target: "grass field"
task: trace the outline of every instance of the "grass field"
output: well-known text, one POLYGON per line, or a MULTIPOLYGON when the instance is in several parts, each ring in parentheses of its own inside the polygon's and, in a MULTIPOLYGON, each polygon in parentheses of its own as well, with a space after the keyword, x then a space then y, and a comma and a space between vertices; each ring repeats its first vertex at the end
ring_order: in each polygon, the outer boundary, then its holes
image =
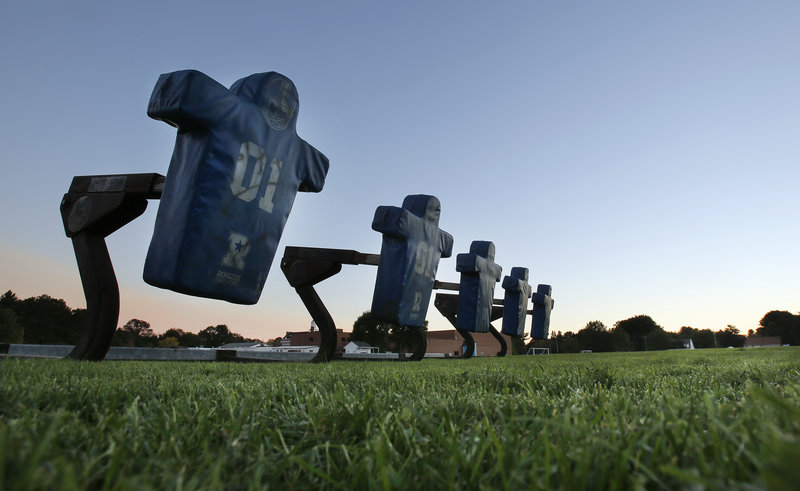
POLYGON ((4 490, 54 489, 338 488, 419 489, 611 489, 742 488, 797 489, 800 484, 800 347, 630 353, 534 356, 461 360, 426 360, 418 363, 336 362, 324 365, 163 362, 74 362, 58 360, 0 360, 0 487, 4 490))

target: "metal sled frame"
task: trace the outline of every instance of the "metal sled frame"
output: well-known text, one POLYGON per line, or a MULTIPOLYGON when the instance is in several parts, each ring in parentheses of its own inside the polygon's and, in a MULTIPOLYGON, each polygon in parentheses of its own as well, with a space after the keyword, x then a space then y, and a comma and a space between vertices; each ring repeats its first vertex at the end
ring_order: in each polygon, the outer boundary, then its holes
POLYGON ((105 241, 106 237, 141 215, 146 209, 148 199, 160 199, 165 179, 163 175, 155 173, 141 174, 82 176, 74 177, 68 192, 63 197, 60 208, 66 235, 71 238, 76 257, 87 306, 87 320, 78 342, 67 358, 79 360, 103 360, 109 350, 119 317, 119 288, 105 241))
MULTIPOLYGON (((66 358, 98 361, 104 359, 110 347, 119 318, 120 297, 118 284, 106 243, 105 238, 143 214, 147 206, 147 199, 161 199, 165 177, 156 173, 141 174, 76 176, 62 200, 60 207, 65 233, 72 240, 86 302, 87 320, 78 343, 66 358)), ((378 265, 379 254, 364 254, 350 250, 287 247, 280 267, 319 327, 321 334, 321 347, 311 362, 327 362, 334 358, 337 343, 335 322, 312 286, 340 272, 342 264, 361 264, 378 265)), ((424 356, 427 341, 419 328, 415 349, 410 359, 419 360, 424 356)))
MULTIPOLYGON (((474 355, 475 349, 475 341, 470 331, 457 329, 458 294, 437 293, 435 297, 434 304, 437 309, 451 324, 465 340, 466 349, 462 356, 464 358, 470 358, 474 355)), ((496 338, 500 345, 500 350, 495 356, 502 357, 507 354, 507 344, 500 332, 490 323, 503 317, 503 299, 493 299, 492 311, 490 317, 489 332, 496 338)), ((443 282, 435 281, 434 285, 434 289, 453 291, 459 291, 460 287, 459 283, 443 282)))
MULTIPOLYGON (((311 362, 326 362, 332 360, 336 355, 337 338, 335 322, 314 288, 314 285, 339 273, 343 264, 359 265, 361 264, 378 266, 380 254, 366 254, 351 250, 286 246, 281 263, 281 269, 292 287, 294 287, 319 329, 321 334, 320 349, 311 362)), ((408 359, 417 361, 423 359, 426 349, 426 337, 421 328, 415 330, 415 349, 408 359)))

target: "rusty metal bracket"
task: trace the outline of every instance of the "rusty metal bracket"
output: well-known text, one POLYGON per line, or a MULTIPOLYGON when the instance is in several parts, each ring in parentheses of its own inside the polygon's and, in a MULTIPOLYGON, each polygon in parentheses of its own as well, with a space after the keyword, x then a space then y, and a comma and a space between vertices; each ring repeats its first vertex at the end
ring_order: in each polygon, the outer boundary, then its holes
POLYGON ((87 310, 87 320, 78 342, 67 358, 79 360, 101 360, 106 356, 116 329, 119 315, 119 288, 104 238, 141 215, 146 209, 148 199, 160 199, 165 177, 155 173, 142 174, 82 176, 74 177, 69 189, 61 201, 60 209, 65 232, 72 240, 85 297, 87 310))

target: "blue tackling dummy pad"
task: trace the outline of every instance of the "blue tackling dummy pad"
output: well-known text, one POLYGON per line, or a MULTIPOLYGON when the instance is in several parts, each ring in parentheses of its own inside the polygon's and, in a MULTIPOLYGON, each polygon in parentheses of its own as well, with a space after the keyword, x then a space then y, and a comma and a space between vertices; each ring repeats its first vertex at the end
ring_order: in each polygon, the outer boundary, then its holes
POLYGON ((228 89, 199 71, 187 70, 160 75, 148 105, 148 116, 179 128, 157 216, 154 233, 144 267, 144 279, 149 284, 187 294, 225 300, 236 303, 252 304, 258 301, 297 191, 319 192, 323 187, 329 164, 325 156, 299 137, 296 132, 299 104, 297 91, 291 80, 275 72, 255 74, 238 80, 228 89))
POLYGON ((494 262, 495 254, 495 247, 493 243, 488 241, 473 241, 470 247, 470 252, 457 255, 456 270, 461 273, 458 301, 457 319, 457 330, 484 333, 489 331, 495 283, 501 279, 502 268, 494 262))
POLYGON ((376 318, 400 325, 422 327, 425 321, 440 257, 448 257, 452 254, 453 237, 438 228, 441 206, 437 197, 425 195, 410 195, 405 198, 401 208, 390 206, 377 207, 372 225, 373 230, 383 233, 383 239, 371 311, 376 318))
POLYGON ((528 268, 520 267, 512 267, 510 275, 504 277, 502 284, 505 293, 503 307, 503 316, 501 333, 509 335, 520 337, 524 336, 525 319, 527 314, 528 299, 531 295, 531 287, 528 282, 529 274, 528 268))
POLYGON ((534 339, 547 339, 549 336, 549 330, 551 310, 554 306, 554 301, 552 298, 552 286, 544 284, 539 284, 537 288, 537 293, 533 294, 532 301, 534 305, 532 319, 532 330, 531 337, 534 339))

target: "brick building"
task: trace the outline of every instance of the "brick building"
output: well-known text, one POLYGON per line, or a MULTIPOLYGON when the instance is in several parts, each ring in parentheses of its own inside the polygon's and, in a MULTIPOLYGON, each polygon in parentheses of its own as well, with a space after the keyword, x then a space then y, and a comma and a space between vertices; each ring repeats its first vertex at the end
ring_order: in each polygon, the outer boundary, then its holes
MULTIPOLYGON (((316 329, 312 331, 287 332, 283 340, 283 344, 290 346, 319 346, 321 342, 321 333, 316 329)), ((345 332, 341 329, 337 329, 337 345, 336 352, 342 352, 345 345, 349 344, 351 332, 345 332)))
MULTIPOLYGON (((442 353, 454 357, 461 357, 462 351, 463 337, 455 330, 446 330, 442 331, 427 331, 427 353, 442 353)), ((321 342, 321 333, 315 329, 309 331, 287 332, 282 341, 283 346, 319 346, 321 342)), ((474 356, 495 356, 500 349, 500 344, 491 333, 472 333, 476 346, 474 356)), ((351 332, 345 332, 341 329, 337 329, 337 352, 343 352, 345 347, 350 341, 351 332)), ((509 336, 503 335, 506 341, 509 355, 511 354, 511 340, 509 336)))
MULTIPOLYGON (((429 331, 427 334, 427 353, 444 353, 453 356, 460 357, 462 353, 462 346, 464 339, 456 330, 446 330, 444 331, 429 331)), ((495 356, 500 350, 500 344, 494 336, 490 333, 471 333, 475 342, 475 352, 473 356, 495 356)), ((511 355, 511 336, 502 335, 506 342, 508 350, 506 354, 511 355)))
POLYGON ((744 347, 778 347, 782 345, 782 341, 780 336, 766 337, 768 336, 748 336, 745 342, 744 347))

